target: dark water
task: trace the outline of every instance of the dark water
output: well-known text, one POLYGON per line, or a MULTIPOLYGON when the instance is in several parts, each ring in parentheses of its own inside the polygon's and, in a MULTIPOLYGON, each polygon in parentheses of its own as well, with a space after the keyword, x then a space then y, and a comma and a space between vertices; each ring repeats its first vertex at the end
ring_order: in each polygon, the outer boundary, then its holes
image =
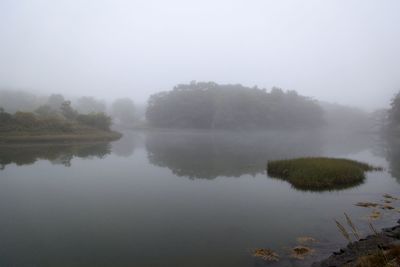
MULTIPOLYGON (((326 255, 344 243, 333 221, 334 217, 343 221, 343 212, 347 212, 365 235, 369 233, 366 217, 372 210, 353 206, 358 201, 381 201, 383 192, 400 196, 399 172, 400 158, 396 145, 384 144, 374 135, 329 134, 301 132, 267 132, 250 134, 177 132, 166 131, 148 133, 126 132, 122 140, 109 144, 71 145, 13 146, 0 148, 0 266, 75 266, 79 267, 102 266, 219 266, 265 266, 263 262, 252 257, 249 252, 252 248, 265 247, 278 251, 284 258, 278 263, 270 266, 302 266, 326 255), (343 157, 360 160, 386 168, 384 172, 369 172, 365 183, 349 189, 323 192, 299 191, 286 182, 268 177, 265 170, 267 160, 301 156, 317 156, 321 155, 343 157), (312 236, 320 241, 312 247, 318 252, 304 262, 287 258, 289 248, 295 246, 298 236, 312 236)), ((383 219, 372 222, 377 228, 392 225, 400 214, 397 210, 384 213, 383 219)))

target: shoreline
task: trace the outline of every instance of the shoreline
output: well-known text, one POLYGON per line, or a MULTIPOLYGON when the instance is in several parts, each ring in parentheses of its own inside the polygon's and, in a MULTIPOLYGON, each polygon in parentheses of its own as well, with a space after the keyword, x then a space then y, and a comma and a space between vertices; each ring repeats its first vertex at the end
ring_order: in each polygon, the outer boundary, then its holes
POLYGON ((350 243, 344 248, 342 248, 338 251, 333 252, 329 257, 323 260, 318 262, 314 262, 310 267, 338 267, 342 266, 351 267, 357 266, 356 265, 357 260, 361 257, 370 256, 376 254, 383 253, 390 249, 391 246, 395 245, 400 246, 400 220, 398 220, 396 225, 392 227, 384 228, 380 231, 373 235, 370 235, 366 237, 350 243))
POLYGON ((82 134, 77 133, 71 134, 50 134, 20 135, 16 135, 0 136, 0 145, 16 144, 37 143, 75 143, 73 142, 82 143, 86 143, 104 141, 114 141, 119 139, 123 136, 120 132, 112 131, 108 132, 104 131, 94 132, 82 134))

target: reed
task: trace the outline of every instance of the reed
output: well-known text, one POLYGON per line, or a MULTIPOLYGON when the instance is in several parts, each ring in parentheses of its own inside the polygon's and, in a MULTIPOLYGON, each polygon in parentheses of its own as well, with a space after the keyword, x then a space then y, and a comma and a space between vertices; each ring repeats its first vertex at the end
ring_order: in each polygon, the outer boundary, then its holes
POLYGON ((340 233, 344 236, 347 241, 348 239, 348 242, 352 242, 351 238, 345 227, 338 221, 336 220, 334 220, 336 224, 336 225, 338 228, 340 233))
POLYGON ((360 238, 360 236, 355 226, 349 216, 345 213, 344 214, 346 218, 347 223, 350 227, 352 230, 353 235, 355 236, 358 241, 360 238))

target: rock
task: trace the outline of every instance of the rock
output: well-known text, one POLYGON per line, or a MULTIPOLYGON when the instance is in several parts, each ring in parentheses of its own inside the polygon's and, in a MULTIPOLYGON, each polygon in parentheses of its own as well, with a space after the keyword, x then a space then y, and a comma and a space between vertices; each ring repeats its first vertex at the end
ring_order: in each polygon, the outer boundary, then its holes
MULTIPOLYGON (((368 255, 371 251, 375 251, 381 249, 386 249, 391 245, 400 243, 400 225, 398 225, 393 227, 382 229, 382 231, 376 235, 371 235, 358 241, 354 242, 348 244, 347 247, 337 252, 333 252, 331 256, 326 259, 322 261, 313 263, 311 267, 337 267, 342 266, 346 264, 350 267, 353 266, 357 259, 362 256, 368 255)), ((400 224, 400 219, 396 222, 400 224)))

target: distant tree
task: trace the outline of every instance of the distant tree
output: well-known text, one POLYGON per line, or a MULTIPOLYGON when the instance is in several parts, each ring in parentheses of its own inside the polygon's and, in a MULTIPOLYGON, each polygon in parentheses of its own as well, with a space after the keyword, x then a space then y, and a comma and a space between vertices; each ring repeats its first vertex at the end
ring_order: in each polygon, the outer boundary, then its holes
POLYGON ((41 104, 43 104, 42 100, 33 94, 27 92, 16 90, 0 90, 0 106, 4 108, 4 110, 12 114, 18 111, 32 111, 36 108, 41 104))
POLYGON ((92 97, 85 96, 78 99, 76 105, 74 106, 76 110, 80 113, 87 114, 92 113, 105 112, 106 110, 106 104, 102 101, 96 100, 96 99, 92 97))
POLYGON ((51 107, 51 108, 55 110, 59 110, 60 109, 62 105, 65 101, 64 97, 60 94, 54 94, 50 95, 47 101, 47 104, 45 104, 51 107))
POLYGON ((113 118, 117 119, 118 122, 125 125, 132 125, 135 123, 136 119, 136 108, 134 103, 131 99, 127 98, 119 98, 121 99, 116 99, 113 103, 111 109, 112 109, 111 113, 112 113, 113 118))
POLYGON ((5 112, 4 108, 0 107, 0 123, 7 123, 12 120, 12 115, 6 112, 5 112))
POLYGON ((51 106, 47 105, 43 105, 39 107, 34 112, 40 116, 45 117, 49 117, 57 115, 57 114, 59 111, 52 108, 51 106))
POLYGON ((17 112, 14 114, 14 118, 16 122, 24 127, 28 128, 32 128, 36 126, 37 125, 37 121, 35 116, 33 113, 29 112, 17 112))
POLYGON ((146 117, 150 124, 157 127, 178 128, 223 129, 281 129, 314 128, 318 127, 323 123, 322 108, 313 100, 298 94, 294 91, 285 92, 278 88, 273 88, 270 93, 263 89, 245 87, 239 84, 233 85, 219 85, 213 82, 203 83, 192 82, 188 84, 177 85, 172 91, 154 94, 149 98, 146 117))
POLYGON ((391 108, 389 111, 389 117, 390 121, 394 124, 400 124, 400 91, 392 100, 391 104, 391 108))
POLYGON ((388 112, 388 130, 392 133, 400 133, 400 92, 398 92, 392 100, 391 103, 391 107, 388 112))
POLYGON ((61 105, 60 109, 62 113, 63 116, 68 119, 74 119, 78 116, 78 112, 71 107, 71 102, 69 101, 64 101, 61 105))
POLYGON ((93 113, 89 114, 80 114, 76 117, 77 121, 83 124, 96 128, 103 130, 110 130, 112 120, 111 119, 111 118, 103 113, 93 113))

